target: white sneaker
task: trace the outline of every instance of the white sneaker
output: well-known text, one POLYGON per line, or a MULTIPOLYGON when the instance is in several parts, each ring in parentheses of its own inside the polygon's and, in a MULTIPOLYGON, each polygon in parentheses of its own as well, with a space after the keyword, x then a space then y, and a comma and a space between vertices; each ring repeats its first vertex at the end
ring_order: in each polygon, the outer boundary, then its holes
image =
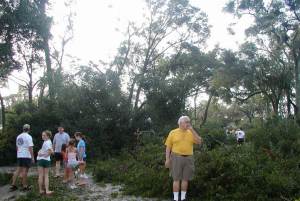
POLYGON ((74 184, 73 184, 71 185, 70 186, 71 189, 76 189, 78 187, 74 184))
POLYGON ((88 177, 85 173, 79 176, 81 177, 79 178, 88 179, 88 177))
POLYGON ((88 177, 84 172, 83 177, 84 179, 88 179, 88 177))

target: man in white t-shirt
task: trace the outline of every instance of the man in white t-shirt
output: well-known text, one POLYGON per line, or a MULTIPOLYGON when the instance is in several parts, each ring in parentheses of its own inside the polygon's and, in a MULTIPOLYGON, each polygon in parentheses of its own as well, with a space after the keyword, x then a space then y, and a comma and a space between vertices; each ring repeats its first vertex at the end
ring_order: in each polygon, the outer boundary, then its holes
POLYGON ((55 173, 55 177, 59 177, 60 175, 60 166, 63 159, 61 151, 62 151, 62 146, 63 144, 68 145, 69 141, 70 141, 70 137, 68 133, 64 132, 64 130, 63 126, 59 126, 58 129, 58 133, 55 134, 53 141, 53 145, 54 155, 56 163, 55 173))
POLYGON ((30 130, 30 125, 26 123, 23 127, 23 133, 17 136, 16 142, 17 152, 17 166, 18 164, 16 171, 15 171, 12 179, 12 183, 10 188, 12 191, 17 190, 16 181, 16 180, 21 173, 22 180, 23 190, 30 190, 30 188, 28 185, 27 181, 27 177, 28 171, 31 165, 31 164, 35 162, 34 160, 33 145, 32 137, 28 134, 30 130))
POLYGON ((245 141, 245 132, 241 129, 243 128, 239 128, 236 132, 236 136, 237 142, 239 145, 244 143, 245 141))

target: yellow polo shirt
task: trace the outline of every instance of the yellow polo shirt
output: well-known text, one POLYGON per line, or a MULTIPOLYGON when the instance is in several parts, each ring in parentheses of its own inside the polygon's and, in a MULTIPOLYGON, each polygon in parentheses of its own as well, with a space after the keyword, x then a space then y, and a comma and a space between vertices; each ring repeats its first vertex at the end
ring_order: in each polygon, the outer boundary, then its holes
POLYGON ((179 128, 172 130, 169 134, 165 143, 166 146, 171 149, 171 151, 177 154, 182 155, 193 155, 193 144, 197 143, 196 142, 194 139, 192 132, 189 130, 183 130, 179 128))

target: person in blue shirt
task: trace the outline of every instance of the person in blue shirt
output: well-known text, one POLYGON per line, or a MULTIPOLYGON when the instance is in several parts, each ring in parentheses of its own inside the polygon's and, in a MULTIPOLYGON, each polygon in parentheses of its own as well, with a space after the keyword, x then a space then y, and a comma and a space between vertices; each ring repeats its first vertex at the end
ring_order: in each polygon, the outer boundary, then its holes
POLYGON ((78 142, 77 146, 78 156, 78 161, 80 162, 79 169, 80 176, 78 177, 86 179, 88 178, 86 174, 85 175, 86 163, 86 157, 87 157, 86 153, 86 149, 85 136, 80 132, 75 132, 75 138, 78 142))

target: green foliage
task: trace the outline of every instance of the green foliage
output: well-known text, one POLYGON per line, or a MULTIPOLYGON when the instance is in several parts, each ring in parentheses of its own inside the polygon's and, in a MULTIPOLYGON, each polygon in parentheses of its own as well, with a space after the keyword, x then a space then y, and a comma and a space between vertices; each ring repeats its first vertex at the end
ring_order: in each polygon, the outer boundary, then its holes
MULTIPOLYGON (((195 177, 189 187, 189 196, 194 200, 198 200, 200 195, 201 200, 209 201, 214 200, 237 201, 241 200, 248 201, 259 200, 257 201, 271 200, 278 201, 284 199, 294 200, 300 196, 300 191, 299 184, 300 180, 298 163, 299 149, 298 141, 299 139, 299 127, 293 122, 273 120, 260 127, 247 131, 247 143, 241 146, 236 145, 234 139, 229 139, 225 137, 224 131, 220 130, 214 130, 204 135, 205 145, 200 149, 196 149, 195 154, 195 164, 196 168, 195 177), (270 138, 269 132, 271 132, 274 139, 270 138), (288 144, 291 149, 286 149, 288 144)), ((138 147, 134 150, 123 150, 122 154, 118 157, 105 161, 98 162, 95 167, 95 173, 97 181, 112 182, 125 184, 124 192, 129 194, 156 197, 171 197, 172 179, 168 176, 168 172, 164 167, 164 153, 165 149, 162 140, 154 142, 148 141, 142 146, 138 147)), ((200 133, 204 133, 210 130, 203 129, 200 133)))
POLYGON ((0 3, 0 8, 1 12, 0 19, 0 37, 4 40, 1 40, 0 45, 0 79, 7 78, 8 74, 13 70, 21 68, 21 65, 19 47, 29 46, 35 50, 42 50, 42 37, 47 34, 50 35, 50 26, 52 22, 52 18, 46 16, 43 12, 43 6, 49 2, 47 1, 35 1, 23 0, 18 2, 1 0, 0 3), (18 44, 20 46, 17 48, 18 44))
POLYGON ((118 78, 114 72, 108 71, 104 74, 100 74, 93 71, 88 68, 83 68, 80 75, 81 87, 75 86, 70 77, 66 77, 67 82, 60 92, 56 102, 46 99, 38 106, 30 105, 25 102, 18 103, 12 107, 7 115, 7 125, 6 129, 3 133, 4 138, 0 140, 7 143, 0 147, 4 154, 0 158, 7 158, 12 161, 5 160, 5 164, 14 161, 15 157, 15 140, 17 135, 21 132, 22 124, 29 123, 31 126, 31 133, 35 145, 34 148, 36 152, 42 144, 41 133, 44 130, 51 130, 54 135, 57 131, 57 127, 61 124, 64 125, 66 131, 73 137, 73 133, 80 130, 87 138, 87 148, 89 158, 95 159, 99 157, 104 158, 111 154, 115 154, 125 146, 129 145, 133 136, 132 131, 129 124, 130 120, 129 111, 126 100, 120 89, 120 83, 118 78))
POLYGON ((300 143, 299 139, 300 135, 299 127, 294 121, 290 120, 285 120, 273 119, 262 125, 257 125, 257 127, 250 130, 247 135, 249 139, 257 149, 262 148, 270 150, 276 157, 289 158, 297 157, 300 153, 300 143))
POLYGON ((107 161, 101 161, 96 163, 95 170, 95 174, 97 181, 111 182, 116 183, 121 183, 126 185, 124 189, 125 193, 139 196, 150 197, 158 197, 167 196, 170 194, 169 189, 171 185, 171 181, 168 175, 168 171, 164 167, 164 148, 160 145, 150 143, 146 146, 133 151, 131 150, 123 150, 123 154, 118 158, 107 161))
MULTIPOLYGON (((245 57, 245 72, 251 68, 253 72, 246 73, 254 78, 250 79, 245 79, 244 82, 249 84, 245 88, 251 89, 248 87, 252 85, 260 90, 253 90, 262 92, 273 108, 273 112, 277 115, 281 102, 286 102, 282 107, 287 106, 287 110, 280 113, 287 113, 286 116, 291 116, 291 103, 290 99, 294 99, 296 108, 300 105, 299 62, 300 55, 296 51, 299 47, 299 20, 298 16, 300 11, 299 2, 294 0, 283 1, 279 0, 271 1, 255 0, 257 1, 239 0, 229 0, 225 10, 239 17, 250 14, 254 21, 245 32, 255 44, 248 42, 241 46, 240 57, 245 57)), ((299 126, 300 114, 296 109, 295 114, 299 126)), ((245 78, 250 76, 245 75, 245 78)))

